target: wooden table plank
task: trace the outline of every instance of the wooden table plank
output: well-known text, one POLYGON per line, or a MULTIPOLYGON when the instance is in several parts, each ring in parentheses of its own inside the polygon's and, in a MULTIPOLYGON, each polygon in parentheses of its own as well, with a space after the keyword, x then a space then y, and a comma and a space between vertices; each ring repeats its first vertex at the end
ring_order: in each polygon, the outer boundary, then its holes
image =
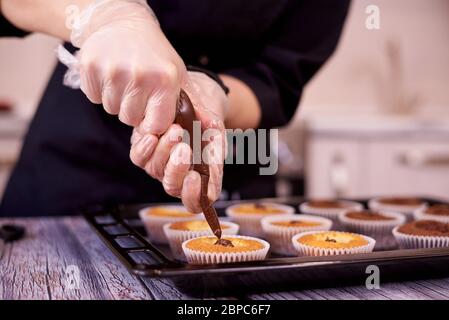
POLYGON ((82 219, 65 218, 55 219, 45 218, 47 219, 27 219, 4 221, 0 222, 18 223, 25 226, 28 235, 23 240, 6 245, 6 249, 0 261, 0 276, 3 280, 0 289, 0 299, 152 299, 151 294, 138 278, 132 275, 123 267, 106 247, 96 236, 82 219), (70 264, 79 268, 80 274, 79 289, 72 289, 67 283, 66 269, 70 264))
MULTIPOLYGON (((35 218, 33 219, 15 219, 10 220, 0 219, 0 223, 17 223, 25 226, 27 231, 25 239, 6 245, 3 254, 0 258, 0 299, 170 299, 181 300, 194 298, 179 291, 169 279, 140 278, 130 274, 117 258, 113 255, 82 218, 35 218), (71 289, 67 283, 66 268, 71 265, 78 267, 80 272, 80 289, 71 289)), ((293 300, 376 299, 449 299, 449 278, 397 283, 381 283, 381 289, 373 290, 358 286, 256 294, 244 296, 244 298, 256 300, 293 300)), ((222 297, 226 299, 233 299, 236 297, 222 297)))

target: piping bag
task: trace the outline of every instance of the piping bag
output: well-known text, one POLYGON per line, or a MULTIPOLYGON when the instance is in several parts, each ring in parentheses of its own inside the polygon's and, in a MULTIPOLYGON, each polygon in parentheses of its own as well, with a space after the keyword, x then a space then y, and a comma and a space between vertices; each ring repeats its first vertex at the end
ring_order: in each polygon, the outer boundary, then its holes
MULTIPOLYGON (((217 244, 225 246, 232 246, 232 243, 228 240, 221 238, 222 232, 216 211, 208 197, 208 185, 210 174, 209 165, 205 164, 202 158, 200 164, 193 164, 193 170, 199 173, 201 180, 200 205, 207 222, 214 234, 218 239, 217 244)), ((195 113, 193 105, 189 97, 185 91, 181 89, 180 96, 177 102, 177 108, 175 120, 175 123, 179 124, 182 128, 188 131, 190 139, 190 146, 193 146, 192 142, 193 136, 193 123, 198 120, 195 113)), ((207 142, 201 141, 201 154, 207 142)))
MULTIPOLYGON (((208 197, 208 185, 210 174, 208 165, 201 160, 200 164, 193 164, 193 170, 197 171, 200 175, 201 180, 200 205, 207 222, 215 236, 219 239, 216 244, 227 246, 232 246, 231 242, 221 238, 222 232, 216 211, 208 197)), ((193 146, 192 142, 193 134, 193 123, 198 120, 196 116, 192 102, 185 91, 181 90, 179 98, 177 102, 177 110, 175 119, 175 123, 179 124, 183 129, 187 130, 190 136, 190 146, 193 146)), ((80 78, 78 68, 78 59, 61 45, 59 45, 57 49, 57 53, 59 61, 67 66, 68 70, 64 76, 63 84, 74 89, 80 89, 80 78)), ((205 146, 205 142, 201 141, 201 155, 203 149, 205 146)))

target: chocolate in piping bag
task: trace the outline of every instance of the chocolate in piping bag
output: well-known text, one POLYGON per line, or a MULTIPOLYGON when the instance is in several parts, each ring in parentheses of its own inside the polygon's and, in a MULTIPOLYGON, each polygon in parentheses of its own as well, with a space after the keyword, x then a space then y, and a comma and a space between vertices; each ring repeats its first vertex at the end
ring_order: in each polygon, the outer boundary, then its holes
MULTIPOLYGON (((201 180, 200 205, 205 216, 206 220, 214 234, 219 239, 221 239, 222 232, 216 211, 208 197, 208 184, 210 175, 209 166, 203 162, 201 155, 200 155, 201 163, 197 164, 193 164, 193 170, 197 171, 200 174, 201 180)), ((188 132, 190 136, 190 146, 193 147, 192 141, 193 137, 193 122, 198 120, 195 113, 192 102, 185 91, 181 90, 177 105, 177 111, 175 121, 178 124, 188 132)), ((201 154, 206 143, 201 140, 201 154)))

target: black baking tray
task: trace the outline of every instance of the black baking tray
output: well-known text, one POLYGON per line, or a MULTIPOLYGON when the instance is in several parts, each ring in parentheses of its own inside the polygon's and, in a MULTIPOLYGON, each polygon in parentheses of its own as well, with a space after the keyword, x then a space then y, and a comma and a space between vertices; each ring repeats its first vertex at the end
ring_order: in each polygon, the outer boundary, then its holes
MULTIPOLYGON (((99 206, 85 211, 83 215, 105 243, 129 270, 138 276, 149 277, 170 278, 180 290, 192 295, 204 297, 231 294, 235 296, 251 293, 323 287, 333 287, 347 285, 365 285, 373 265, 379 268, 380 282, 397 281, 409 279, 420 279, 445 276, 449 275, 449 248, 377 250, 371 253, 322 257, 286 257, 270 255, 262 261, 209 265, 194 265, 180 262, 173 259, 168 246, 153 244, 146 238, 146 234, 138 215, 139 208, 157 204, 125 205, 106 207, 99 206)), ((304 198, 293 198, 260 199, 256 201, 268 201, 291 205, 297 208, 304 198)), ((223 217, 226 206, 244 201, 227 201, 215 203, 218 214, 223 217)), ((430 204, 445 203, 434 199, 422 198, 430 204)), ((367 199, 350 199, 361 203, 366 206, 367 199)))

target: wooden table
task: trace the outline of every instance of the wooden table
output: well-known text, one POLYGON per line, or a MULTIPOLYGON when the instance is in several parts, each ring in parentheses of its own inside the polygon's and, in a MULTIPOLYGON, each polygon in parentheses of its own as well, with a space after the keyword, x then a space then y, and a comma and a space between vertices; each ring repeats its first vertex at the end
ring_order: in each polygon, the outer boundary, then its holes
MULTIPOLYGON (((16 223, 26 227, 27 235, 24 239, 6 246, 0 260, 0 299, 178 299, 187 299, 191 298, 178 290, 169 280, 142 278, 132 275, 109 250, 82 218, 58 218, 0 219, 0 225, 4 223, 16 223), (79 289, 71 287, 67 280, 67 266, 76 266, 80 271, 79 289)), ((364 287, 348 287, 272 293, 250 295, 238 298, 257 299, 449 299, 449 278, 411 282, 381 284, 381 289, 369 290, 364 287)), ((236 297, 222 297, 231 299, 236 297)))

